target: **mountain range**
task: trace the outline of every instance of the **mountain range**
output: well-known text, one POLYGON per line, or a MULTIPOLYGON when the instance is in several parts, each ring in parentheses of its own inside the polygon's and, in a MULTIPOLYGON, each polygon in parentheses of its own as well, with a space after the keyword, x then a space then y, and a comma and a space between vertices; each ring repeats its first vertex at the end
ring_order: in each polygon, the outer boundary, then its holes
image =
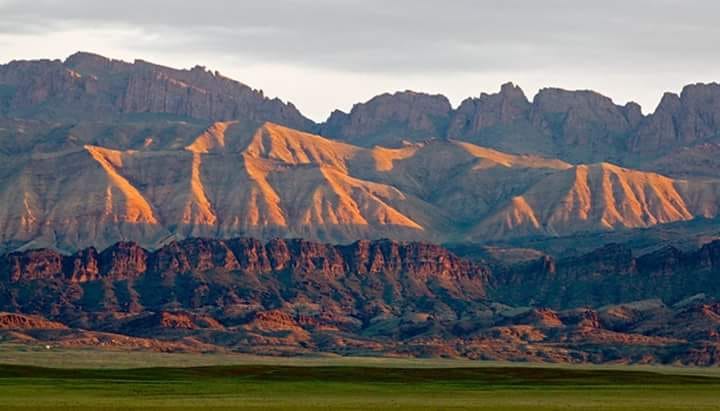
POLYGON ((127 63, 80 52, 63 61, 16 61, 0 67, 0 200, 0 242, 4 251, 52 246, 68 252, 88 246, 106 247, 117 241, 130 240, 151 248, 186 237, 294 237, 333 242, 388 238, 449 243, 501 241, 521 238, 571 236, 576 234, 652 227, 656 225, 717 217, 720 191, 715 164, 720 107, 720 85, 688 85, 679 96, 667 94, 653 115, 644 116, 636 104, 621 106, 594 92, 543 89, 529 102, 520 88, 506 83, 498 94, 482 94, 453 109, 445 97, 412 92, 385 94, 353 107, 350 113, 334 112, 325 124, 314 124, 289 103, 267 98, 261 92, 200 67, 181 71, 141 61, 127 63))
POLYGON ((507 82, 498 93, 469 98, 454 108, 445 96, 408 91, 380 95, 355 106, 347 113, 336 111, 321 125, 305 117, 295 106, 200 66, 183 71, 138 60, 131 63, 80 52, 64 60, 15 61, 0 66, 0 281, 0 340, 73 346, 110 346, 164 350, 237 350, 276 355, 321 351, 345 354, 440 355, 472 358, 580 362, 720 363, 720 241, 720 84, 688 84, 679 95, 666 93, 654 113, 645 115, 637 104, 618 105, 596 92, 543 88, 530 101, 519 87, 507 82))

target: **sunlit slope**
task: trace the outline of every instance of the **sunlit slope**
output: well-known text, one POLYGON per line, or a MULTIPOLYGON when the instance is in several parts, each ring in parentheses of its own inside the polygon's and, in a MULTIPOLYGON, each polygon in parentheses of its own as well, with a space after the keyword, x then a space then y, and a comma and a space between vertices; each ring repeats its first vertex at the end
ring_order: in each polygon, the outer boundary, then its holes
POLYGON ((244 235, 262 237, 298 237, 333 242, 386 238, 438 241, 478 240, 537 235, 562 235, 580 232, 642 227, 717 215, 720 185, 710 180, 676 180, 657 174, 618 167, 611 164, 572 165, 559 160, 505 153, 454 140, 431 140, 395 148, 362 148, 270 123, 247 133, 248 124, 218 121, 193 137, 162 137, 174 144, 157 144, 149 137, 135 149, 111 149, 95 144, 78 145, 68 135, 66 144, 36 146, 32 151, 9 157, 0 168, 0 239, 5 248, 52 246, 69 249, 93 245, 101 247, 120 240, 135 240, 148 247, 190 236, 231 237, 244 235))
POLYGON ((157 241, 167 235, 165 228, 161 225, 156 209, 141 191, 122 174, 122 153, 90 146, 85 149, 54 155, 34 156, 26 159, 3 173, 0 182, 0 241, 27 248, 61 244, 83 244, 116 240, 127 238, 141 238, 149 242, 157 241))
POLYGON ((500 237, 538 234, 549 235, 563 235, 586 231, 611 230, 621 228, 639 228, 678 221, 690 220, 696 217, 714 217, 717 213, 718 192, 716 183, 711 181, 693 182, 672 179, 653 173, 627 169, 607 163, 581 165, 547 176, 521 194, 513 197, 491 215, 474 227, 473 236, 477 238, 485 236, 500 237))

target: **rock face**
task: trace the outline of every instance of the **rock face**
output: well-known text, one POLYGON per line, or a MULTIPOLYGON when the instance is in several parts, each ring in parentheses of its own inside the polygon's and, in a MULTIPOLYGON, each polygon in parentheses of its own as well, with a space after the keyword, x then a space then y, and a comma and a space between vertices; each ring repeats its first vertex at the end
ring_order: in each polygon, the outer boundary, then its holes
POLYGON ((571 91, 554 88, 542 89, 530 103, 521 89, 511 83, 506 83, 497 94, 482 93, 480 97, 465 99, 456 110, 451 109, 444 98, 408 92, 379 96, 365 103, 356 105, 349 114, 336 111, 320 129, 323 135, 368 147, 375 145, 398 146, 403 140, 416 141, 432 138, 447 138, 461 140, 513 153, 526 154, 530 153, 556 157, 572 162, 610 161, 631 164, 671 152, 675 148, 718 142, 720 110, 720 86, 714 83, 689 85, 684 88, 680 96, 670 93, 666 94, 654 114, 645 117, 638 104, 631 102, 623 106, 615 104, 611 99, 595 92, 583 90, 571 91), (420 97, 428 102, 419 104, 420 97))
POLYGON ((511 152, 543 154, 552 153, 554 149, 552 139, 541 134, 539 130, 531 123, 530 116, 532 105, 519 87, 509 83, 505 83, 498 94, 490 94, 482 93, 479 98, 469 98, 463 101, 453 114, 446 134, 448 138, 471 142, 483 146, 491 147, 511 152))
POLYGON ((473 137, 479 134, 484 130, 493 127, 510 125, 528 117, 531 106, 524 93, 519 87, 511 83, 505 83, 498 94, 490 94, 482 93, 479 98, 469 98, 463 101, 455 112, 449 127, 448 135, 454 138, 462 140, 467 136, 473 137))
POLYGON ((624 107, 617 106, 608 98, 592 91, 568 91, 560 89, 549 88, 541 90, 535 97, 533 104, 532 122, 537 126, 556 136, 561 144, 578 146, 594 143, 599 145, 615 142, 611 139, 616 136, 624 136, 637 126, 637 105, 632 103, 624 107))
POLYGON ((491 296, 509 304, 521 304, 528 301, 556 308, 568 308, 578 306, 599 306, 646 299, 659 298, 666 302, 675 303, 694 295, 701 295, 720 297, 720 283, 717 278, 720 271, 720 240, 705 245, 697 251, 683 252, 670 246, 642 256, 634 257, 631 249, 614 243, 582 256, 556 260, 551 257, 545 257, 538 261, 496 272, 494 277, 498 282, 492 289, 498 293, 491 296))
POLYGON ((29 329, 56 330, 67 329, 67 327, 61 323, 49 321, 39 316, 26 315, 13 313, 0 312, 0 330, 25 330, 29 329))
POLYGON ((531 123, 544 134, 552 138, 556 148, 557 155, 564 158, 572 158, 584 160, 606 160, 619 158, 619 153, 624 152, 630 133, 635 130, 641 117, 638 105, 631 103, 624 107, 615 104, 608 98, 592 91, 567 91, 559 89, 543 89, 534 97, 531 123))
POLYGON ((321 126, 321 134, 362 146, 369 147, 380 145, 392 147, 399 145, 404 141, 421 141, 425 139, 444 137, 452 109, 450 103, 446 97, 438 95, 431 95, 409 91, 392 94, 385 94, 375 97, 367 102, 355 105, 349 114, 338 111, 333 112, 327 122, 321 126))
POLYGON ((131 64, 87 53, 76 53, 64 62, 43 60, 39 61, 15 61, 0 67, 0 108, 5 108, 0 114, 16 117, 36 116, 54 118, 58 117, 95 118, 120 113, 161 113, 184 117, 215 121, 240 119, 259 123, 273 121, 303 130, 311 130, 315 127, 313 122, 304 117, 292 104, 287 104, 277 99, 268 99, 259 91, 199 66, 189 70, 177 70, 138 60, 131 64))
MULTIPOLYGON (((294 275, 321 274, 329 278, 343 275, 380 273, 409 275, 417 279, 442 278, 455 281, 464 278, 477 279, 479 284, 487 280, 483 267, 458 258, 440 246, 420 243, 400 243, 389 240, 375 241, 359 241, 349 245, 331 245, 298 240, 275 239, 265 244, 255 239, 245 238, 222 240, 193 238, 178 242, 173 242, 155 251, 148 251, 134 243, 120 242, 99 253, 93 248, 85 249, 70 255, 64 255, 52 250, 37 250, 6 254, 3 261, 3 280, 11 283, 58 279, 72 283, 81 283, 104 279, 115 281, 139 278, 146 275, 196 273, 214 270, 229 271, 239 270, 256 275, 288 270, 294 275), (78 276, 77 272, 93 272, 93 276, 78 276)), ((479 287, 477 296, 481 296, 483 292, 479 287)))
POLYGON ((643 123, 631 142, 631 149, 635 152, 640 153, 667 152, 673 148, 693 145, 712 141, 716 142, 720 134, 720 83, 687 85, 679 96, 672 93, 665 93, 655 113, 648 117, 643 123))
MULTIPOLYGON (((223 311, 229 316, 239 309, 269 310, 308 305, 337 320, 368 324, 374 317, 388 314, 397 315, 416 310, 446 311, 453 316, 483 303, 489 273, 484 265, 460 259, 439 246, 417 243, 399 243, 391 241, 360 241, 343 247, 297 240, 274 240, 264 244, 256 240, 239 238, 231 240, 190 239, 150 252, 128 243, 119 243, 98 254, 92 248, 67 256, 48 250, 9 254, 3 258, 0 269, 0 309, 15 311, 40 313, 76 325, 90 321, 85 314, 91 312, 110 314, 117 312, 139 313, 181 309, 223 311), (94 267, 80 276, 78 267, 94 267)), ((194 329, 203 327, 222 328, 218 323, 189 315, 164 314, 160 317, 149 317, 134 325, 143 329, 157 327, 194 329)), ((102 314, 93 326, 100 327, 104 321, 102 314)))
POLYGON ((635 259, 628 248, 611 244, 590 254, 556 262, 548 258, 492 272, 485 264, 461 259, 436 245, 381 241, 335 246, 298 240, 275 240, 265 243, 247 237, 223 241, 197 238, 173 243, 155 251, 147 251, 127 242, 98 253, 92 248, 68 256, 45 250, 8 254, 0 260, 0 337, 13 342, 78 347, 122 347, 153 350, 210 351, 224 349, 261 354, 288 355, 313 352, 394 354, 522 361, 718 364, 717 349, 720 343, 720 289, 715 275, 720 271, 720 241, 688 254, 667 248, 635 259), (498 303, 496 299, 524 307, 518 308, 498 303), (96 274, 78 275, 78 267, 86 267, 83 272, 96 274), (708 294, 693 295, 700 288, 708 294))
POLYGON ((199 66, 186 70, 178 70, 138 60, 130 63, 81 52, 71 56, 63 62, 55 60, 16 61, 0 66, 0 117, 76 122, 104 118, 116 119, 128 114, 150 113, 210 121, 238 120, 251 129, 267 121, 368 147, 374 146, 397 147, 406 142, 448 138, 461 140, 517 154, 542 154, 575 163, 608 161, 634 165, 662 155, 671 154, 675 148, 690 148, 701 144, 718 143, 720 108, 720 85, 714 83, 687 85, 680 95, 667 93, 653 115, 644 116, 636 103, 617 105, 608 98, 592 91, 570 91, 553 88, 542 89, 530 103, 520 88, 510 83, 503 85, 498 93, 466 99, 454 110, 445 96, 408 91, 381 95, 354 106, 350 113, 335 111, 324 124, 317 124, 306 118, 291 104, 267 98, 259 91, 199 66))
POLYGON ((444 97, 407 92, 380 96, 355 106, 349 115, 336 111, 321 128, 321 134, 367 147, 377 144, 388 146, 400 144, 404 140, 419 140, 431 138, 444 138, 456 139, 511 152, 525 154, 532 153, 558 157, 570 161, 601 161, 622 159, 629 145, 629 139, 644 120, 640 107, 635 102, 620 107, 606 97, 591 91, 573 91, 551 88, 541 90, 531 103, 520 88, 507 82, 497 94, 482 93, 480 97, 465 99, 455 111, 451 108, 444 97))
MULTIPOLYGON (((174 303, 188 309, 197 308, 198 302, 190 298, 193 290, 208 293, 212 287, 223 287, 223 298, 233 300, 262 297, 270 286, 280 299, 329 298, 335 304, 354 304, 353 313, 360 303, 393 311, 399 306, 414 305, 411 299, 421 297, 459 309, 458 301, 474 304, 492 298, 513 305, 534 305, 564 309, 580 306, 596 307, 654 298, 675 303, 694 295, 720 298, 720 284, 716 277, 720 269, 720 240, 708 243, 695 251, 684 252, 669 246, 638 257, 626 246, 610 244, 585 255, 559 259, 547 256, 534 261, 490 268, 484 263, 459 258, 440 246, 418 243, 400 243, 388 240, 355 242, 349 245, 331 245, 298 240, 275 239, 266 243, 250 238, 223 240, 194 238, 169 244, 155 251, 148 251, 132 243, 118 243, 99 253, 92 247, 67 256, 51 250, 38 250, 10 253, 1 258, 0 277, 4 291, 23 284, 49 285, 58 288, 103 282, 135 287, 132 298, 153 303, 144 305, 148 310, 161 310, 174 303), (237 273, 239 277, 227 278, 222 273, 237 273), (179 293, 189 293, 181 301, 179 293), (168 301, 159 297, 167 292, 168 301)), ((1 310, 16 307, 37 307, 38 302, 29 295, 10 294, 4 294, 1 310)), ((537 321, 555 321, 536 312, 537 321)), ((207 293, 203 304, 210 306, 215 304, 207 293)), ((57 308, 46 307, 45 315, 58 312, 57 308)), ((283 303, 272 299, 271 308, 283 303)), ((71 303, 60 299, 55 304, 71 303)))

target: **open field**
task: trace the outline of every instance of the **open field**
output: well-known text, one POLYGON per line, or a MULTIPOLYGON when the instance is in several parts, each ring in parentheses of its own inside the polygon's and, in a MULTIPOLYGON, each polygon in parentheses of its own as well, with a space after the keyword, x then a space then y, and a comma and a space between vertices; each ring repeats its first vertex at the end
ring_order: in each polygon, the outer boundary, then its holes
POLYGON ((398 410, 425 409, 549 410, 566 409, 601 410, 720 410, 720 372, 716 369, 685 369, 669 367, 579 366, 545 366, 522 364, 473 363, 468 361, 359 358, 267 358, 228 354, 201 355, 82 351, 47 352, 19 350, 3 346, 0 353, 0 383, 0 410, 287 410, 331 409, 336 410, 391 409, 398 410), (37 367, 42 363, 49 368, 37 367))
POLYGON ((392 368, 473 368, 480 367, 565 368, 594 370, 645 371, 662 374, 707 376, 720 378, 720 367, 690 367, 657 365, 644 365, 580 364, 517 362, 479 361, 463 359, 395 357, 359 356, 341 356, 324 353, 312 355, 285 357, 275 356, 262 356, 239 353, 166 353, 150 351, 107 350, 87 349, 46 349, 41 345, 0 344, 0 364, 79 369, 121 369, 159 367, 200 367, 226 365, 313 366, 317 367, 342 366, 392 368))

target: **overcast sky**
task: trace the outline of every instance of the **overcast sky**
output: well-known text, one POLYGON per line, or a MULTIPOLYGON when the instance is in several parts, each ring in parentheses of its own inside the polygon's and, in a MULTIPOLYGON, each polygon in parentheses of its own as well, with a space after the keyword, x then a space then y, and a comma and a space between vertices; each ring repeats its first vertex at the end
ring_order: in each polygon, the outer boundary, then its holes
POLYGON ((540 0, 442 0, 242 0, 236 1, 122 0, 0 0, 0 62, 16 59, 64 58, 80 49, 130 61, 139 58, 174 67, 189 67, 200 64, 296 104, 306 115, 321 122, 335 107, 347 111, 353 104, 383 92, 409 89, 447 95, 456 106, 465 97, 496 91, 508 80, 520 85, 531 98, 539 88, 550 86, 572 89, 592 89, 612 97, 616 102, 639 101, 646 113, 653 111, 664 91, 678 92, 687 83, 720 81, 720 23, 720 3, 716 0, 540 0))

